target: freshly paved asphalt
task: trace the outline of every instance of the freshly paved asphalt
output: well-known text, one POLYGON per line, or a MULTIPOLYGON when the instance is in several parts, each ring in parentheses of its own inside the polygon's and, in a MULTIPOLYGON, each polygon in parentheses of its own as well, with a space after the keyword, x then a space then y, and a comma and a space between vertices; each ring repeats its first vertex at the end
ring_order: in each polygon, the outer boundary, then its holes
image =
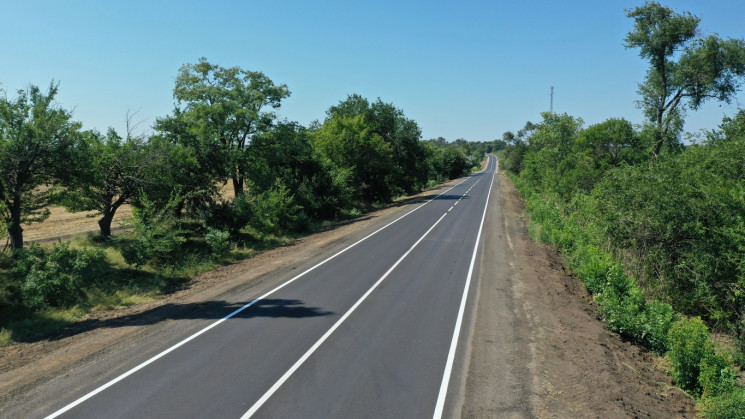
MULTIPOLYGON (((475 249, 480 227, 496 167, 495 158, 490 156, 487 170, 472 175, 436 199, 411 208, 416 210, 200 335, 61 413, 62 417, 229 417, 239 418, 255 408, 254 417, 308 418, 391 417, 411 418, 432 417, 435 410, 469 269, 475 249)), ((157 354, 143 350, 139 357, 93 382, 74 382, 76 375, 64 378, 70 381, 70 392, 54 402, 44 415, 55 413, 157 354)), ((259 297, 253 290, 238 301, 208 304, 210 324, 259 297)), ((163 337, 171 346, 189 335, 163 337)), ((302 266, 286 274, 286 281, 311 266, 302 266)), ((477 286, 478 272, 474 272, 469 292, 477 286)), ((453 411, 451 399, 445 398, 445 411, 453 411)), ((452 376, 463 375, 457 361, 452 376)), ((459 391, 447 388, 448 396, 459 391)), ((456 380, 450 386, 463 384, 456 380)))

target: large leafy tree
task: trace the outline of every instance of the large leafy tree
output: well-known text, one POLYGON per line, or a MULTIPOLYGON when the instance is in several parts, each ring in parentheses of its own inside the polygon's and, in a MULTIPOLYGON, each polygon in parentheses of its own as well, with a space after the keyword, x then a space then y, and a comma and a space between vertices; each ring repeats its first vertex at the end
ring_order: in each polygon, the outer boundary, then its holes
POLYGON ((700 18, 687 13, 677 14, 670 8, 655 2, 648 2, 639 7, 627 10, 627 16, 634 19, 634 28, 625 39, 627 48, 639 48, 640 57, 648 60, 650 64, 646 80, 638 86, 641 97, 639 104, 654 127, 654 137, 653 155, 657 157, 665 144, 675 145, 681 128, 686 107, 695 110, 711 98, 729 103, 738 91, 742 79, 745 75, 745 43, 740 39, 723 39, 713 34, 701 36, 698 29, 700 18))
POLYGON ((47 206, 52 196, 47 185, 53 183, 63 169, 61 165, 76 164, 69 157, 79 137, 80 124, 71 120, 71 113, 58 107, 54 101, 59 85, 52 82, 47 92, 43 92, 39 87, 31 85, 27 90, 20 90, 16 99, 10 99, 6 96, 0 97, 0 196, 3 220, 7 226, 11 247, 16 250, 23 248, 23 234, 22 223, 40 221, 48 216, 47 206))
POLYGON ((327 119, 320 128, 316 129, 313 134, 313 144, 318 153, 332 164, 337 176, 345 177, 351 182, 350 186, 356 190, 356 198, 368 203, 389 201, 392 197, 392 192, 390 178, 394 165, 392 147, 378 134, 371 129, 364 115, 352 116, 334 115, 327 119))
POLYGON ((390 187, 396 190, 410 193, 421 189, 427 182, 428 169, 426 164, 427 150, 421 142, 421 129, 415 121, 407 118, 401 109, 396 108, 392 103, 386 103, 379 99, 372 103, 358 94, 352 94, 338 104, 329 108, 327 112, 328 118, 339 117, 353 118, 359 115, 364 116, 365 123, 372 133, 376 134, 391 146, 393 161, 392 171, 389 177, 390 187))
POLYGON ((307 215, 318 219, 334 217, 350 198, 344 178, 334 177, 330 166, 323 161, 314 150, 309 131, 297 123, 284 121, 276 124, 268 131, 254 138, 249 160, 248 179, 252 195, 266 193, 281 184, 291 191, 294 199, 307 215))
POLYGON ((167 136, 196 150, 202 167, 212 167, 210 174, 224 180, 231 179, 236 195, 243 191, 245 182, 247 153, 253 136, 266 130, 275 119, 275 115, 266 108, 280 108, 281 100, 291 95, 286 85, 277 85, 261 72, 244 70, 238 67, 225 68, 208 62, 206 58, 201 58, 197 64, 186 64, 182 66, 177 77, 173 93, 177 103, 173 115, 156 121, 156 128, 167 136))

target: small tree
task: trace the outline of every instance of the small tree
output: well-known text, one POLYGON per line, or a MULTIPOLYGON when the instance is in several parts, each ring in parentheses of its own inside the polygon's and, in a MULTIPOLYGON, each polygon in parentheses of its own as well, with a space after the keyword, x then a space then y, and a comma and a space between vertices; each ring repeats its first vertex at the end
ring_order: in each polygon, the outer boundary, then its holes
POLYGON ((42 92, 37 86, 32 85, 26 90, 19 90, 16 100, 10 100, 6 96, 0 97, 0 199, 3 203, 2 219, 6 223, 12 249, 17 250, 23 248, 23 230, 21 226, 23 222, 41 221, 49 215, 47 207, 52 196, 49 189, 40 187, 54 182, 63 167, 71 165, 70 153, 79 136, 80 123, 71 121, 71 113, 56 106, 54 99, 58 90, 58 84, 51 82, 47 93, 42 92))
POLYGON ((650 65, 645 82, 639 85, 639 93, 642 97, 639 104, 655 128, 653 156, 658 156, 665 144, 675 145, 682 126, 686 107, 696 110, 709 99, 715 99, 729 103, 738 91, 742 79, 745 75, 745 43, 740 39, 722 39, 716 35, 700 36, 698 30, 699 18, 688 13, 679 14, 656 2, 647 2, 642 6, 627 10, 627 16, 635 20, 634 28, 625 39, 627 48, 640 48, 640 57, 649 60, 650 65))
POLYGON ((162 161, 152 148, 148 149, 142 139, 129 136, 123 140, 112 128, 105 136, 95 131, 89 131, 84 134, 85 140, 77 150, 79 166, 72 177, 65 179, 67 193, 62 202, 65 207, 73 211, 96 211, 102 216, 98 221, 101 237, 108 238, 111 234, 111 225, 116 212, 122 205, 129 203, 138 191, 158 182, 152 172, 162 161))

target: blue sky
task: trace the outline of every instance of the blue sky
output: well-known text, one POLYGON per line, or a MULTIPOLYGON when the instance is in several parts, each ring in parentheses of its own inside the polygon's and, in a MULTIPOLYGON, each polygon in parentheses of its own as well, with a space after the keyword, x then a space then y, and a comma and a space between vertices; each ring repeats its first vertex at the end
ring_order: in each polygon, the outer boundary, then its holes
MULTIPOLYGON (((518 130, 527 120, 540 121, 540 112, 549 110, 550 86, 554 86, 554 111, 581 117, 586 125, 621 116, 637 124, 643 122, 642 112, 635 107, 637 83, 643 80, 647 65, 634 50, 625 50, 622 40, 633 25, 623 10, 643 4, 640 0, 490 1, 280 1, 66 1, 0 1, 0 85, 10 97, 30 83, 46 87, 53 78, 60 83, 59 105, 72 110, 84 128, 104 131, 111 126, 123 133, 126 110, 139 111, 136 117, 146 127, 173 110, 172 90, 179 66, 205 57, 212 63, 263 72, 276 83, 286 83, 292 93, 279 111, 279 116, 305 124, 324 117, 325 110, 353 93, 392 103, 421 125, 424 138, 442 137, 484 141, 500 138, 504 130, 518 130)), ((662 0, 677 11, 688 11, 702 18, 700 29, 726 37, 745 38, 745 2, 738 0, 662 0)), ((731 115, 745 105, 744 93, 731 105, 711 103, 687 116, 687 131, 716 128, 724 114, 731 115)))

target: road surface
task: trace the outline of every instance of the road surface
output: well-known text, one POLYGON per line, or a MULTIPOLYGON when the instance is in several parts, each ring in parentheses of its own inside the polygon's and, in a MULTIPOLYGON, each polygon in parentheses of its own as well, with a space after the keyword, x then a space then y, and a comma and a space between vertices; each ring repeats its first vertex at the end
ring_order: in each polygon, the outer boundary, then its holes
POLYGON ((133 344, 109 358, 97 358, 57 379, 57 394, 47 394, 26 414, 42 417, 303 417, 421 417, 460 416, 469 360, 470 327, 474 324, 474 303, 479 284, 484 223, 496 170, 496 159, 490 155, 486 170, 473 174, 436 197, 407 207, 400 217, 359 239, 355 238, 313 260, 301 263, 262 285, 233 293, 229 300, 206 302, 189 311, 190 315, 173 321, 158 334, 133 344))

